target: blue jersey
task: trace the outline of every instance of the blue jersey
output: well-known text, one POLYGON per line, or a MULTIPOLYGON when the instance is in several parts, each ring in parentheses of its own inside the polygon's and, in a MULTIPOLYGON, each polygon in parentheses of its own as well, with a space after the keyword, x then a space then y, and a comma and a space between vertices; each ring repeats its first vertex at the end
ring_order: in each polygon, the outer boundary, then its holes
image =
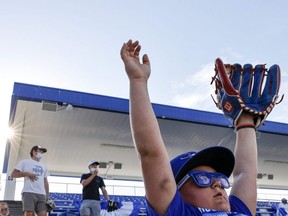
MULTIPOLYGON (((229 196, 229 200, 231 208, 231 212, 216 211, 216 210, 194 207, 189 204, 184 202, 179 192, 178 190, 169 206, 168 210, 165 216, 176 216, 174 215, 181 216, 253 216, 248 208, 241 200, 236 197, 231 195, 229 196)), ((159 214, 154 211, 147 201, 147 215, 150 216, 159 216, 159 214)))

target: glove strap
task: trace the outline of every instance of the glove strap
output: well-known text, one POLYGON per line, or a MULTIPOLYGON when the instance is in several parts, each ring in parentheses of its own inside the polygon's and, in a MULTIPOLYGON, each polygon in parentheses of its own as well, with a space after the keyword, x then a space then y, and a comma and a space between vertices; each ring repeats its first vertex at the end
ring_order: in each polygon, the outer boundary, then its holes
POLYGON ((236 132, 241 129, 246 128, 254 128, 252 129, 256 130, 256 126, 253 124, 241 124, 237 125, 235 129, 236 131, 236 132))

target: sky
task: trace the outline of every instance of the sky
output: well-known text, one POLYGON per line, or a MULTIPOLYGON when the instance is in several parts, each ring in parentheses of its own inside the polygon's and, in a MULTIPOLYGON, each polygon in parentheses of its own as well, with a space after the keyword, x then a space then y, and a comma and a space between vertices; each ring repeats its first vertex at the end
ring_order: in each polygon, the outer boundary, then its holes
MULTIPOLYGON (((0 0, 0 97, 1 101, 0 124, 1 131, 0 136, 0 166, 3 160, 4 148, 6 141, 6 131, 8 124, 10 105, 14 82, 18 82, 129 99, 129 84, 119 52, 123 43, 130 39, 139 40, 142 46, 142 54, 147 53, 150 57, 152 72, 149 82, 150 97, 152 102, 162 104, 221 113, 216 107, 210 96, 214 93, 214 84, 210 85, 211 78, 214 74, 214 60, 219 57, 226 63, 255 64, 267 64, 267 68, 277 63, 282 71, 280 95, 287 94, 288 86, 288 23, 288 0, 243 0, 239 1, 225 0, 177 0, 148 0, 144 1, 130 0, 19 0, 8 1, 0 0)), ((273 111, 266 120, 288 123, 288 99, 284 97, 283 101, 273 111)))

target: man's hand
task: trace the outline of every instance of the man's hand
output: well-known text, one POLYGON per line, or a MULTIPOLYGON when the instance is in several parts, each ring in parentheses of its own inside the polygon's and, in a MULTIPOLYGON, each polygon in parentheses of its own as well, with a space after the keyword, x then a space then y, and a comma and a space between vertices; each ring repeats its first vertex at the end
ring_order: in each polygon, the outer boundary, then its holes
POLYGON ((147 54, 144 54, 142 58, 142 64, 140 63, 139 56, 141 48, 141 46, 138 41, 132 42, 134 41, 130 40, 128 42, 123 44, 120 54, 123 61, 124 62, 126 71, 128 76, 130 80, 135 79, 143 79, 147 81, 150 75, 151 70, 150 67, 150 62, 147 54))
POLYGON ((26 173, 26 175, 31 181, 35 181, 38 180, 38 176, 36 174, 32 173, 26 173))
POLYGON ((98 172, 99 172, 97 168, 94 172, 92 172, 93 177, 94 176, 97 176, 98 172))

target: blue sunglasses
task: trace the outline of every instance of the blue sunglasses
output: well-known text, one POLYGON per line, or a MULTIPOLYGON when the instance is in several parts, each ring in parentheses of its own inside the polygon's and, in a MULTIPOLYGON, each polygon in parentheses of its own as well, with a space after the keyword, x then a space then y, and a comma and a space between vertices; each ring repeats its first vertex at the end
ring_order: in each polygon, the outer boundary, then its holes
POLYGON ((183 178, 177 185, 178 189, 180 189, 189 178, 192 178, 196 185, 200 187, 208 187, 212 185, 214 179, 220 182, 221 186, 222 187, 226 189, 230 188, 230 184, 228 179, 225 175, 221 173, 213 172, 200 171, 196 170, 198 171, 191 171, 186 174, 183 178))

